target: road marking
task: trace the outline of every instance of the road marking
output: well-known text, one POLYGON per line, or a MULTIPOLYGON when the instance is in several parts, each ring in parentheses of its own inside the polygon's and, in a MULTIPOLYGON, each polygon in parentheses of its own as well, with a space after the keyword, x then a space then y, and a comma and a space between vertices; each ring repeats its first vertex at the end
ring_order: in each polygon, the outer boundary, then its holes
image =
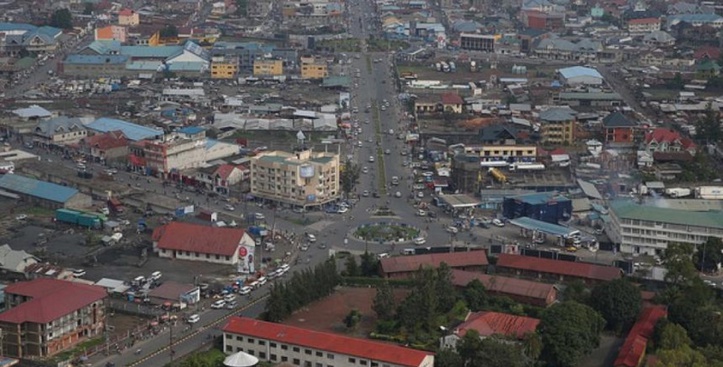
POLYGON ((140 359, 124 366, 128 367, 134 367, 150 359, 159 355, 167 350, 171 347, 182 343, 195 336, 205 331, 214 327, 220 323, 235 315, 268 298, 268 294, 255 300, 243 307, 235 310, 224 316, 204 326, 199 327, 198 329, 180 339, 174 340, 171 346, 167 345, 140 359))

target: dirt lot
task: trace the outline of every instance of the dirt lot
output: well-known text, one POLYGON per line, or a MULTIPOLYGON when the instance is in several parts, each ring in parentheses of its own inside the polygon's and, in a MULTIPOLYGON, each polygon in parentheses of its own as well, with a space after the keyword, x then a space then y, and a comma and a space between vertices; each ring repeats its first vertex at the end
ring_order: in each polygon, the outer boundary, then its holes
MULTIPOLYGON (((376 316, 371 308, 376 292, 375 288, 344 288, 339 289, 333 295, 309 305, 296 312, 288 319, 283 322, 286 324, 321 331, 365 337, 373 330, 376 316), (349 332, 343 324, 343 318, 353 309, 358 309, 362 315, 362 319, 354 332, 349 332)), ((405 290, 395 290, 395 297, 399 303, 408 292, 405 290)))

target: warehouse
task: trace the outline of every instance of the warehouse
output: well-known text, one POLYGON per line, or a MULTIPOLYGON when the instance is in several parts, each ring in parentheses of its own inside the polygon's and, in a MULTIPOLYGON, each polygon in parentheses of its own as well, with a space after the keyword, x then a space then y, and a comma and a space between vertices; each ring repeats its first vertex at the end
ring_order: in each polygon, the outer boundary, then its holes
POLYGON ((8 197, 18 198, 23 201, 39 206, 51 209, 66 208, 75 208, 80 209, 92 206, 92 198, 72 188, 13 174, 5 174, 0 179, 0 195, 8 197))
POLYGON ((562 81, 566 84, 571 86, 580 85, 602 85, 604 80, 603 76, 595 69, 581 66, 575 66, 559 69, 558 72, 562 81))
POLYGON ((565 197, 552 193, 536 193, 532 194, 514 196, 505 198, 503 202, 503 214, 505 218, 512 219, 523 217, 527 217, 541 221, 556 224, 561 221, 565 221, 571 219, 572 209, 572 201, 565 197))

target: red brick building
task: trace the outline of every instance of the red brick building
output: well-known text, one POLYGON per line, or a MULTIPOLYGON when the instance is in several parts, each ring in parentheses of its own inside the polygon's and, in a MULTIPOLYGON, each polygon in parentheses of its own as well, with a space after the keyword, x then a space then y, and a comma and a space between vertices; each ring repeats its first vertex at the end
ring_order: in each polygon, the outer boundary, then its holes
POLYGON ((452 269, 452 284, 458 287, 465 287, 472 281, 476 279, 483 284, 487 292, 493 295, 504 296, 508 297, 518 302, 532 305, 540 307, 546 307, 557 301, 558 293, 558 289, 552 284, 495 275, 490 275, 476 272, 452 269))
POLYGON ((653 334, 655 326, 660 319, 667 316, 667 310, 662 306, 651 306, 644 309, 635 325, 633 326, 625 340, 613 365, 615 367, 636 367, 640 366, 645 355, 648 340, 653 334))
POLYGON ((382 275, 387 278, 406 278, 410 277, 416 273, 420 267, 427 267, 438 268, 442 263, 446 263, 450 268, 455 269, 484 272, 489 264, 485 251, 470 251, 468 252, 442 253, 418 255, 389 257, 381 259, 380 263, 380 267, 382 275))
POLYGON ((621 144, 632 145, 634 142, 635 131, 638 127, 638 124, 630 119, 620 112, 616 111, 603 118, 603 127, 605 131, 605 143, 612 144, 621 144))
POLYGON ((509 274, 517 276, 539 279, 552 282, 564 282, 576 280, 580 280, 587 284, 593 284, 610 281, 622 277, 622 270, 616 267, 599 265, 577 262, 573 262, 507 254, 500 254, 495 269, 502 274, 509 274))
POLYGON ((500 336, 508 340, 523 340, 526 335, 535 332, 540 320, 538 319, 504 313, 483 311, 484 312, 469 313, 464 322, 454 329, 452 334, 442 337, 440 343, 440 347, 445 348, 450 348, 455 347, 457 342, 464 337, 469 330, 476 330, 482 339, 491 337, 500 336))

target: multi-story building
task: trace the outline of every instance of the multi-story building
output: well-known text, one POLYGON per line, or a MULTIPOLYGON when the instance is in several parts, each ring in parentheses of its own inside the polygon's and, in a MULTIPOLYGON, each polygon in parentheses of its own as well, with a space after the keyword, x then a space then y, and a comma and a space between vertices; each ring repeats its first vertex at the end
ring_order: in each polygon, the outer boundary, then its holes
POLYGON ((102 287, 49 278, 40 278, 31 281, 15 283, 7 286, 4 290, 5 296, 5 311, 0 314, 0 328, 2 332, 2 350, 4 356, 23 358, 38 357, 45 358, 71 348, 80 342, 102 335, 105 328, 104 300, 107 296, 106 290, 102 287))
POLYGON ((248 74, 252 74, 254 62, 258 57, 262 59, 271 56, 271 58, 282 60, 287 66, 292 67, 297 65, 298 54, 296 50, 292 49, 288 49, 276 48, 276 46, 257 43, 216 42, 210 52, 214 56, 233 56, 238 57, 238 67, 239 73, 248 74))
POLYGON ((635 130, 637 130, 638 126, 636 122, 630 119, 620 112, 616 111, 603 118, 603 126, 605 133, 605 144, 632 145, 634 141, 635 134, 635 130))
POLYGON ((645 134, 644 149, 650 153, 659 152, 687 152, 695 156, 697 149, 697 145, 691 139, 680 134, 679 132, 669 128, 657 128, 645 134))
POLYGON ((471 154, 456 154, 452 160, 452 171, 450 177, 456 189, 461 192, 471 194, 478 193, 481 188, 482 180, 482 174, 479 156, 471 154))
POLYGON ((118 25, 124 26, 128 26, 132 27, 140 25, 140 15, 133 10, 129 9, 122 9, 118 14, 118 25))
POLYGON ((255 59, 253 65, 253 76, 278 76, 283 75, 283 64, 282 60, 264 59, 255 59))
POLYGON ((239 58, 236 56, 224 56, 212 56, 211 61, 211 79, 233 79, 238 76, 239 68, 239 58))
POLYGON ((661 30, 661 20, 658 18, 640 18, 638 19, 632 19, 628 20, 627 25, 629 32, 635 34, 641 34, 648 33, 661 30))
POLYGON ((495 41, 501 37, 494 35, 487 35, 471 33, 461 33, 460 38, 460 46, 462 49, 469 50, 489 52, 495 52, 495 41))
POLYGON ((94 161, 102 163, 112 161, 127 160, 129 141, 121 131, 113 131, 106 133, 98 134, 87 137, 83 139, 79 142, 79 150, 84 153, 94 161))
POLYGON ((606 233, 612 242, 618 245, 621 252, 626 253, 656 255, 661 255, 670 243, 685 243, 699 245, 705 242, 708 237, 714 237, 723 238, 723 210, 716 210, 708 208, 691 208, 686 201, 666 200, 666 208, 658 205, 639 204, 627 201, 613 201, 610 206, 610 219, 606 224, 606 233))
POLYGON ((39 122, 35 130, 35 142, 45 146, 62 145, 76 143, 87 136, 87 132, 80 118, 71 118, 64 116, 60 116, 55 118, 39 122))
POLYGON ((575 122, 576 120, 575 111, 569 108, 550 108, 544 111, 540 112, 539 117, 541 124, 540 132, 543 144, 572 144, 574 139, 575 122))
POLYGON ((224 351, 229 354, 243 352, 256 357, 263 361, 278 363, 290 363, 295 366, 352 367, 364 366, 371 367, 434 367, 434 355, 424 351, 397 346, 392 344, 315 331, 281 324, 267 322, 244 317, 233 316, 223 328, 224 351))
POLYGON ((313 206, 320 205, 337 200, 340 196, 340 166, 339 155, 332 153, 317 153, 310 150, 304 150, 291 153, 279 151, 265 152, 251 159, 251 195, 277 202, 301 206, 313 206))
POLYGON ((118 41, 123 43, 127 42, 127 31, 126 27, 122 26, 114 25, 108 25, 108 26, 95 29, 94 36, 95 41, 118 41))
POLYGON ((322 79, 328 76, 328 70, 327 63, 323 60, 316 59, 312 57, 301 57, 301 79, 322 79))

